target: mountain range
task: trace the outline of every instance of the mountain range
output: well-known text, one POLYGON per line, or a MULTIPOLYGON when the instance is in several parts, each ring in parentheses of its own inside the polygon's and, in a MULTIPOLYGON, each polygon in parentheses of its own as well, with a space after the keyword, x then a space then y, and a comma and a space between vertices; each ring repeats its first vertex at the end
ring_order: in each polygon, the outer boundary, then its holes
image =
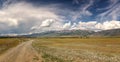
POLYGON ((96 32, 91 35, 92 36, 101 36, 104 37, 102 36, 109 37, 115 37, 113 36, 118 37, 120 37, 120 29, 112 29, 108 30, 105 30, 96 32))
POLYGON ((28 37, 113 37, 113 36, 117 37, 115 36, 120 37, 120 29, 111 29, 109 30, 105 30, 94 32, 96 31, 84 30, 68 30, 54 31, 50 31, 38 33, 35 33, 27 35, 23 35, 23 36, 28 37))

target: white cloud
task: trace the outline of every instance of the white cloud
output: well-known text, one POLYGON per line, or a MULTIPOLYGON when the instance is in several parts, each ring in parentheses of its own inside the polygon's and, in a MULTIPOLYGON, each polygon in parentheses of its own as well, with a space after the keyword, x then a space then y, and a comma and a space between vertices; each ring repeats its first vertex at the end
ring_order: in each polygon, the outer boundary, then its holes
MULTIPOLYGON (((80 6, 78 10, 78 11, 71 12, 73 22, 74 21, 75 21, 79 18, 80 19, 84 19, 82 18, 87 17, 93 15, 92 12, 91 13, 88 9, 93 5, 94 1, 93 0, 89 0, 87 4, 86 2, 85 4, 80 6)), ((78 3, 82 1, 80 0, 73 0, 73 3, 80 4, 78 3)), ((85 0, 83 0, 83 1, 84 1, 85 0)))
POLYGON ((98 17, 96 19, 100 20, 101 21, 114 20, 118 20, 119 16, 120 17, 119 13, 120 15, 120 8, 119 10, 120 6, 120 3, 117 2, 120 0, 112 0, 108 1, 110 2, 109 6, 106 6, 108 7, 97 9, 100 10, 108 10, 106 11, 105 11, 102 13, 96 16, 98 17))
POLYGON ((94 31, 98 30, 102 30, 115 29, 120 28, 120 21, 113 20, 111 21, 106 21, 102 23, 94 21, 84 22, 80 22, 77 24, 75 23, 73 24, 71 29, 76 29, 89 30, 94 30, 94 31))
POLYGON ((94 25, 95 26, 97 22, 95 21, 90 21, 88 22, 79 22, 79 24, 77 26, 79 29, 88 30, 94 29, 94 25))
POLYGON ((71 28, 71 22, 67 22, 69 23, 66 23, 63 25, 63 29, 67 29, 67 30, 71 28))
MULTIPOLYGON (((91 16, 93 14, 87 9, 93 4, 93 0, 90 0, 89 4, 86 4, 82 7, 80 7, 80 11, 72 12, 73 19, 72 17, 73 21, 71 22, 66 23, 62 22, 65 20, 62 20, 61 16, 56 14, 56 9, 60 11, 61 13, 65 13, 65 11, 62 11, 58 9, 55 5, 49 6, 51 5, 47 6, 41 6, 37 7, 32 5, 33 4, 22 2, 11 4, 6 6, 1 9, 0 10, 0 33, 16 33, 14 34, 19 33, 26 33, 39 32, 53 30, 66 30, 75 29, 92 30, 104 30, 111 29, 120 28, 120 21, 113 20, 111 21, 105 21, 101 23, 96 21, 82 22, 74 23, 74 20, 76 20, 78 18, 82 18, 84 15, 87 19, 87 16, 91 16)), ((115 17, 112 19, 116 19, 119 13, 120 13, 119 11, 120 9, 118 8, 117 10, 117 6, 119 7, 119 4, 116 4, 118 5, 114 5, 116 6, 114 7, 108 11, 101 14, 98 16, 104 16, 108 15, 108 17, 110 16, 115 17), (115 8, 116 10, 113 9, 115 8)), ((76 4, 78 2, 79 4, 80 0, 76 0, 76 4)), ((7 2, 6 2, 5 5, 9 3, 7 2)), ((69 12, 71 12, 71 11, 66 10, 69 12)), ((110 7, 112 7, 111 5, 110 7)))
POLYGON ((95 27, 97 29, 106 30, 111 29, 115 29, 120 28, 120 21, 119 21, 111 20, 113 21, 108 21, 101 23, 96 24, 95 27))
POLYGON ((63 22, 61 21, 56 20, 52 19, 47 19, 43 21, 39 24, 35 25, 31 27, 32 32, 41 32, 45 31, 58 30, 62 30, 63 29, 62 25, 63 27, 63 22))
POLYGON ((52 19, 46 19, 46 20, 42 22, 41 27, 50 27, 51 25, 52 24, 56 21, 52 19))
POLYGON ((0 23, 3 23, 8 25, 9 26, 17 26, 18 24, 17 20, 16 19, 8 18, 0 18, 0 23))
POLYGON ((57 20, 56 21, 56 23, 59 23, 61 20, 60 16, 58 16, 55 12, 55 8, 57 8, 53 6, 51 7, 43 6, 45 7, 38 7, 31 5, 33 4, 23 2, 19 2, 19 3, 10 4, 9 6, 4 7, 1 9, 0 10, 0 27, 1 25, 0 30, 1 28, 0 33, 1 33, 5 31, 7 32, 5 33, 11 33, 11 31, 16 31, 18 33, 22 33, 31 32, 31 27, 40 25, 41 23, 41 26, 47 26, 51 25, 54 21, 53 20, 57 20), (52 20, 50 19, 54 19, 52 20))

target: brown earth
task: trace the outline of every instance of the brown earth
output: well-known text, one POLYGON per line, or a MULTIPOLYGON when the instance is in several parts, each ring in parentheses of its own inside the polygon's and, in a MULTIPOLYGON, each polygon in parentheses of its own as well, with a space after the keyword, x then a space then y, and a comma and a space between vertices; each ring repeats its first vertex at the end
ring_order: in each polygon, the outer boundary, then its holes
POLYGON ((31 41, 24 42, 13 48, 9 50, 0 56, 0 62, 43 62, 41 60, 41 56, 35 51, 31 44, 32 44, 33 40, 29 40, 31 41))

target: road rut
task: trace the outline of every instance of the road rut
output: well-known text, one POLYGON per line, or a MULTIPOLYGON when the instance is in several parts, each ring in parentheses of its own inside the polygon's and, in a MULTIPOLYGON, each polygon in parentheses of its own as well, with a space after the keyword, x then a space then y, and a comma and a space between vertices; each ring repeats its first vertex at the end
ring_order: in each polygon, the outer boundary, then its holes
POLYGON ((7 51, 7 52, 0 56, 0 62, 43 62, 41 60, 41 56, 35 51, 31 44, 32 44, 33 40, 29 40, 31 41, 24 42, 13 48, 7 51))

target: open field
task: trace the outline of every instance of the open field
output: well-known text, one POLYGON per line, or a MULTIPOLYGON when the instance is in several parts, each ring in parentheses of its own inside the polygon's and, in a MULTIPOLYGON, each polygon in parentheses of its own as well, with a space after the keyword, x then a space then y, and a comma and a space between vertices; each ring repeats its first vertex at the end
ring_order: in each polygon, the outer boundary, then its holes
POLYGON ((36 38, 38 39, 34 39, 33 46, 39 53, 42 57, 42 61, 45 62, 120 62, 120 38, 36 38))
POLYGON ((1 52, 0 58, 0 62, 120 62, 120 38, 113 38, 115 37, 107 38, 79 38, 73 37, 75 38, 69 37, 71 38, 60 37, 62 38, 1 38, 0 41, 0 54, 1 52))
POLYGON ((0 38, 0 54, 4 53, 5 51, 11 48, 16 46, 25 40, 26 39, 20 38, 22 39, 14 38, 0 38))

